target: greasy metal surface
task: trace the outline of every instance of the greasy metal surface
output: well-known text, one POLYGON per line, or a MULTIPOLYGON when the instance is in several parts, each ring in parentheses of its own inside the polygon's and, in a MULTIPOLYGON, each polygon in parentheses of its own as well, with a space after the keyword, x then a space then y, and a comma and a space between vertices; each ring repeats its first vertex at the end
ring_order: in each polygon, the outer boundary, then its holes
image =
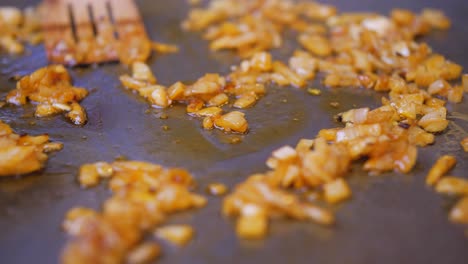
MULTIPOLYGON (((313 136, 322 128, 334 126, 333 114, 355 106, 377 105, 382 94, 359 90, 328 90, 315 83, 324 93, 319 97, 308 96, 306 92, 290 88, 280 89, 273 87, 255 108, 246 111, 252 132, 243 137, 243 143, 235 145, 223 143, 230 139, 220 133, 203 131, 198 121, 185 115, 183 107, 175 107, 163 111, 170 116, 167 120, 159 119, 160 110, 151 110, 143 100, 122 88, 118 82, 118 74, 128 71, 120 65, 106 65, 98 68, 73 70, 75 83, 91 89, 92 93, 83 103, 89 114, 89 123, 80 129, 73 126, 60 116, 38 120, 32 117, 32 108, 8 107, 0 109, 0 118, 10 124, 20 133, 49 133, 53 140, 65 142, 64 150, 52 156, 45 171, 21 178, 0 180, 0 263, 55 263, 67 236, 59 228, 64 214, 71 207, 79 205, 97 208, 109 193, 104 187, 87 190, 80 189, 75 180, 78 167, 81 163, 113 159, 121 154, 133 159, 152 161, 168 166, 182 166, 193 172, 198 180, 200 193, 209 182, 220 181, 232 186, 251 173, 265 170, 264 162, 273 149, 284 144, 293 144, 300 138, 313 136), (341 105, 339 109, 329 107, 330 101, 338 101, 341 105), (171 130, 166 132, 161 129, 167 124, 171 130)), ((338 225, 334 228, 323 228, 311 223, 299 223, 286 220, 272 223, 269 237, 265 241, 247 242, 235 238, 232 220, 220 216, 221 198, 210 198, 208 206, 201 210, 172 217, 171 222, 192 224, 197 232, 196 239, 189 246, 179 249, 166 245, 160 263, 401 263, 468 263, 468 240, 462 227, 450 224, 447 220, 447 209, 451 202, 434 193, 423 184, 424 176, 430 166, 441 153, 455 153, 459 160, 453 175, 466 177, 468 155, 462 152, 458 142, 468 131, 468 104, 466 100, 463 104, 450 106, 452 124, 447 132, 437 138, 437 144, 421 150, 416 169, 409 175, 386 174, 380 177, 368 177, 356 167, 350 179, 354 193, 353 201, 337 207, 338 225)), ((162 84, 170 84, 178 80, 193 80, 206 72, 226 72, 235 59, 228 53, 210 53, 205 42, 196 34, 183 34, 178 27, 187 10, 184 0, 162 1, 145 0, 139 2, 147 28, 153 39, 180 44, 180 54, 154 57, 150 63, 162 84)), ((332 0, 342 10, 369 10, 387 13, 393 7, 403 7, 415 10, 427 6, 443 8, 454 21, 454 28, 446 33, 436 33, 427 39, 435 49, 468 68, 468 55, 467 2, 463 0, 412 1, 332 0)), ((17 57, 0 56, 0 97, 15 86, 10 77, 27 73, 47 64, 43 47, 34 47, 29 55, 17 57)), ((2 0, 1 5, 27 5, 27 0, 2 0)), ((295 46, 289 46, 277 53, 285 57, 295 46)))

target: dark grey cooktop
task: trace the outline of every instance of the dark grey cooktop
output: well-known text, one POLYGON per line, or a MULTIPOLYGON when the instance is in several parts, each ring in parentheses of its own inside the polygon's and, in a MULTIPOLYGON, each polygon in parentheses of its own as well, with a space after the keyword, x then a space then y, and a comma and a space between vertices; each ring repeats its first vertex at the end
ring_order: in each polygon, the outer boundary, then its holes
MULTIPOLYGON (((323 91, 321 97, 307 96, 306 91, 288 88, 269 87, 268 94, 252 109, 246 110, 252 131, 243 138, 243 143, 235 145, 226 144, 228 137, 217 131, 204 131, 200 126, 200 122, 186 115, 183 107, 146 111, 150 108, 139 96, 127 91, 119 84, 118 75, 128 71, 123 66, 113 64, 95 68, 82 68, 73 70, 75 84, 91 89, 92 93, 83 102, 89 115, 89 123, 81 128, 74 127, 61 116, 36 120, 32 117, 33 108, 7 107, 0 109, 0 118, 10 124, 19 133, 48 133, 54 140, 64 142, 65 147, 62 151, 52 155, 47 167, 43 172, 16 179, 0 179, 0 263, 10 264, 31 263, 56 263, 67 236, 59 228, 66 210, 78 205, 98 208, 109 194, 104 186, 88 190, 80 189, 75 179, 79 166, 84 163, 102 160, 112 161, 117 156, 124 155, 131 159, 151 161, 168 166, 181 166, 193 172, 199 183, 199 193, 209 182, 220 181, 232 187, 252 173, 266 171, 264 162, 272 150, 285 144, 294 144, 301 138, 312 137, 322 128, 337 126, 332 119, 334 114, 356 106, 378 106, 382 94, 356 89, 328 90, 316 83, 323 91), (338 101, 342 106, 338 109, 329 107, 330 101, 338 101), (163 111, 170 117, 166 120, 157 118, 163 111), (172 129, 167 132, 160 128, 166 124, 172 129), (34 119, 37 125, 28 125, 34 119)), ((452 173, 457 176, 468 177, 468 154, 462 152, 458 143, 468 132, 468 104, 466 98, 464 103, 449 106, 451 124, 448 131, 437 137, 437 145, 421 149, 417 166, 410 175, 401 175, 392 173, 377 177, 369 177, 356 166, 350 178, 354 198, 337 209, 337 228, 324 228, 311 223, 301 223, 285 220, 272 223, 269 237, 263 241, 248 242, 237 239, 234 230, 234 221, 221 217, 220 210, 222 198, 209 198, 208 206, 200 210, 171 217, 170 222, 192 224, 197 232, 195 240, 186 247, 179 249, 166 245, 160 263, 295 263, 398 264, 435 263, 459 264, 468 263, 468 240, 462 227, 451 224, 447 219, 448 206, 453 202, 436 194, 424 185, 424 175, 439 155, 450 152, 456 154, 460 162, 452 173)), ((236 57, 227 52, 210 53, 206 42, 196 33, 183 33, 178 27, 187 12, 186 0, 147 0, 138 2, 151 37, 156 40, 177 44, 182 48, 179 54, 155 57, 149 62, 160 82, 167 85, 179 80, 187 81, 194 80, 206 72, 228 73, 229 66, 237 62, 236 57)), ((392 7, 408 8, 416 11, 429 6, 443 9, 453 20, 453 28, 447 32, 437 32, 424 39, 437 51, 468 68, 468 0, 403 0, 385 1, 363 0, 331 0, 342 11, 375 11, 388 14, 392 7)), ((16 57, 0 56, 0 98, 15 86, 10 77, 29 73, 47 63, 43 47, 33 47, 26 56, 16 57)), ((295 47, 292 42, 274 53, 284 59, 295 47)), ((1 5, 25 6, 33 1, 19 0, 2 0, 1 5)))

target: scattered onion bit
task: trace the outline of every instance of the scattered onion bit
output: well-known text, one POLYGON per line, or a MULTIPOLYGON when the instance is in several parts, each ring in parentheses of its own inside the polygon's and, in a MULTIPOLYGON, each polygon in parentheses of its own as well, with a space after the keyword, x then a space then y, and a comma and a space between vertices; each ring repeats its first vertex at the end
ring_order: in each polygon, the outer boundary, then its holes
POLYGON ((93 164, 85 164, 80 167, 79 180, 80 184, 84 187, 92 187, 98 184, 99 184, 99 174, 98 174, 96 166, 93 164))
POLYGON ((161 54, 170 53, 176 53, 180 50, 179 49, 176 45, 166 44, 158 42, 153 41, 152 44, 152 48, 158 53, 163 53, 161 54))
MULTIPOLYGON (((206 198, 188 191, 194 184, 193 178, 186 170, 175 168, 164 168, 159 165, 136 161, 116 161, 112 163, 99 162, 92 164, 85 164, 80 170, 79 181, 84 186, 94 186, 102 178, 109 178, 109 187, 113 195, 105 201, 101 212, 91 209, 78 207, 70 210, 63 224, 65 231, 72 237, 63 250, 61 259, 61 263, 122 263, 125 259, 131 263, 144 263, 155 258, 160 254, 158 245, 147 242, 141 242, 145 234, 159 224, 163 223, 166 216, 178 212, 206 206, 206 198)), ((179 242, 187 241, 187 235, 183 232, 179 232, 179 242)))
POLYGON ((178 246, 183 246, 187 244, 187 243, 191 241, 194 235, 194 231, 192 227, 187 225, 170 225, 172 226, 167 226, 161 227, 156 230, 154 234, 159 238, 163 239, 172 243, 178 246))
POLYGON ((208 193, 212 194, 210 195, 220 196, 225 195, 223 194, 227 193, 228 189, 226 185, 219 183, 211 183, 213 184, 209 184, 207 188, 208 193))
POLYGON ((237 111, 233 111, 221 116, 215 118, 214 121, 215 127, 227 132, 236 132, 243 133, 247 132, 248 128, 248 124, 246 119, 244 118, 245 114, 241 112, 237 111))
POLYGON ((327 202, 332 203, 336 203, 341 202, 350 198, 351 196, 351 192, 350 188, 346 182, 346 181, 340 178, 332 182, 325 184, 323 188, 324 190, 324 197, 327 202))
POLYGON ((243 216, 238 219, 236 226, 236 231, 239 237, 246 239, 261 239, 266 235, 268 227, 268 219, 265 214, 263 209, 258 207, 254 205, 246 205, 243 209, 243 216))
POLYGON ((16 176, 31 173, 39 170, 43 168, 48 159, 47 153, 58 151, 62 149, 63 145, 60 143, 49 141, 49 136, 47 135, 32 136, 28 135, 19 135, 13 132, 10 126, 0 120, 0 177, 5 176, 16 176))
POLYGON ((450 20, 446 17, 444 13, 440 11, 440 10, 427 8, 422 11, 422 19, 436 29, 445 30, 449 29, 451 27, 451 23, 450 20))
POLYGON ((39 117, 43 117, 66 112, 65 116, 75 125, 84 125, 87 121, 87 117, 85 109, 78 103, 88 95, 88 91, 83 88, 73 86, 71 82, 71 77, 65 67, 61 65, 51 65, 37 70, 29 75, 22 77, 17 84, 17 88, 9 92, 6 98, 8 103, 16 105, 23 105, 30 101, 36 104, 35 116, 39 117))
POLYGON ((461 178, 449 176, 447 176, 439 180, 435 186, 435 191, 442 194, 451 195, 468 195, 468 180, 461 178))
POLYGON ((161 252, 161 247, 157 244, 153 242, 146 242, 140 245, 139 245, 130 251, 126 259, 126 263, 131 264, 147 264, 151 263, 160 256, 161 252))
POLYGON ((429 172, 426 178, 426 184, 431 186, 437 183, 440 179, 442 177, 450 170, 454 167, 456 163, 456 159, 454 156, 448 155, 444 155, 438 159, 429 172))
POLYGON ((449 214, 449 218, 452 222, 457 223, 464 224, 468 224, 468 196, 464 196, 466 197, 461 198, 451 210, 449 214))
POLYGON ((468 152, 468 137, 464 138, 461 142, 461 145, 464 151, 467 152, 468 152))
POLYGON ((462 86, 465 92, 468 92, 468 74, 463 74, 462 79, 462 86))
POLYGON ((89 220, 97 216, 97 212, 91 209, 83 207, 75 207, 67 212, 65 218, 65 219, 62 224, 62 228, 69 234, 71 235, 75 235, 80 233, 84 231, 85 226, 82 224, 89 220))

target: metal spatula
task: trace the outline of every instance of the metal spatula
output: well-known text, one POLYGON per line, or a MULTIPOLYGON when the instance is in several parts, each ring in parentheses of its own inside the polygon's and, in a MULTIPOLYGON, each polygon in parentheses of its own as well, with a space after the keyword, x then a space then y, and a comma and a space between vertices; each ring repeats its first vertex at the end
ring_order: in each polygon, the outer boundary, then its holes
POLYGON ((130 63, 134 61, 144 61, 151 55, 151 44, 148 38, 137 7, 133 0, 44 0, 40 7, 40 11, 45 40, 45 46, 49 61, 67 65, 89 64, 121 60, 124 63, 130 63))

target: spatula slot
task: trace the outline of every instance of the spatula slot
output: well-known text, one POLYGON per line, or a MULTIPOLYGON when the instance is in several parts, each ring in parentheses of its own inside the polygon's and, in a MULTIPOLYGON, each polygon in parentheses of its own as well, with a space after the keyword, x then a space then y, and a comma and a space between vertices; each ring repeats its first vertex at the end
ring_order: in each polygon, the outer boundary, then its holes
POLYGON ((96 37, 98 33, 96 21, 94 14, 93 8, 91 4, 88 4, 87 7, 89 18, 91 25, 94 37, 95 35, 96 37))
POLYGON ((118 26, 114 16, 112 6, 110 1, 107 1, 106 3, 106 7, 111 24, 112 23, 114 31, 114 37, 115 39, 119 39, 119 34, 117 30, 117 26, 118 26))
POLYGON ((70 24, 70 26, 72 34, 73 39, 76 43, 78 41, 77 26, 75 18, 74 11, 73 7, 71 3, 70 2, 67 6, 68 13, 70 24))

